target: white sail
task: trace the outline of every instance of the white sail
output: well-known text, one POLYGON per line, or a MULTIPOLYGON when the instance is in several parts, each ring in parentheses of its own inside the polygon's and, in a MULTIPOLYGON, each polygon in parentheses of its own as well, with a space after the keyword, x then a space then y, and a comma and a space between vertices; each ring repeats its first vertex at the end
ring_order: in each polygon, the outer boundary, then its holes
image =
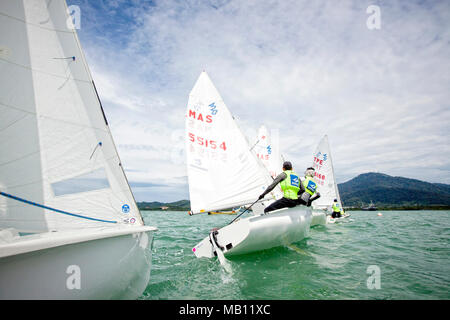
POLYGON ((0 85, 0 222, 0 228, 13 228, 25 232, 41 232, 96 227, 103 225, 131 223, 142 226, 142 220, 122 168, 110 131, 75 30, 67 28, 67 23, 70 19, 65 1, 31 1, 1 0, 0 5, 0 85))
POLYGON ((237 125, 217 90, 214 86, 206 72, 202 72, 190 94, 186 114, 186 144, 187 164, 191 209, 192 213, 205 212, 224 209, 253 203, 271 182, 271 178, 264 166, 251 150, 245 137, 237 125))
POLYGON ((327 134, 321 140, 314 153, 312 166, 315 168, 315 180, 318 185, 318 190, 320 193, 321 197, 313 202, 312 205, 314 209, 327 209, 331 207, 335 199, 337 199, 340 206, 342 206, 334 175, 334 171, 330 149, 327 134))
POLYGON ((149 283, 154 227, 144 225, 123 170, 99 99, 75 31, 67 22, 71 19, 65 0, 0 0, 0 264, 0 299, 137 299, 149 283))
POLYGON ((283 161, 280 154, 279 145, 273 139, 266 127, 263 124, 258 131, 257 141, 255 144, 254 150, 258 158, 260 159, 267 169, 272 177, 274 178, 282 172, 283 161))

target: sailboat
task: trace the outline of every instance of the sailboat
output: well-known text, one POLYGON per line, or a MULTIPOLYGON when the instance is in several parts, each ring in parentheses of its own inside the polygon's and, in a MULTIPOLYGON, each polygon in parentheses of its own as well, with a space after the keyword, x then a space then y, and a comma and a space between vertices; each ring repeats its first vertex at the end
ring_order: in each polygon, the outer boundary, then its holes
POLYGON ((331 218, 331 216, 327 216, 327 214, 333 204, 335 198, 342 209, 342 205, 334 174, 334 170, 332 160, 328 137, 326 134, 319 143, 314 153, 312 166, 315 168, 315 177, 321 197, 312 203, 313 213, 312 226, 319 224, 334 223, 336 219, 331 218))
POLYGON ((145 289, 150 279, 153 237, 157 228, 145 225, 130 188, 110 132, 109 126, 74 28, 67 28, 71 18, 65 1, 23 0, 1 0, 0 5, 0 148, 0 259, 0 299, 137 299, 145 289))
POLYGON ((191 209, 192 215, 206 212, 244 205, 254 215, 244 218, 236 217, 231 223, 212 232, 191 249, 196 257, 209 257, 242 254, 288 244, 301 240, 308 235, 311 218, 311 209, 304 206, 280 209, 264 215, 262 209, 280 196, 276 188, 261 201, 255 201, 273 180, 267 170, 251 149, 248 142, 206 72, 202 72, 190 94, 186 114, 186 144, 187 166, 191 209))
POLYGON ((372 200, 369 205, 369 206, 361 208, 363 209, 361 210, 368 211, 376 211, 377 209, 377 207, 373 204, 372 200))

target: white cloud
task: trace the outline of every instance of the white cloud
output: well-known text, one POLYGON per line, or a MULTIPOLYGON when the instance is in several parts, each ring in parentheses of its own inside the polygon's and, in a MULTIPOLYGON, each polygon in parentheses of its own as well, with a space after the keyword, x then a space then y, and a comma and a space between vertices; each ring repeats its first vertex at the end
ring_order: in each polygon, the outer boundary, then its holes
MULTIPOLYGON (((130 27, 118 26, 117 44, 111 37, 101 35, 101 26, 79 31, 116 142, 125 167, 140 172, 127 172, 131 181, 172 182, 173 178, 187 174, 183 164, 172 160, 180 142, 172 133, 184 129, 184 114, 189 93, 201 71, 206 69, 233 114, 237 116, 240 126, 247 132, 255 132, 261 124, 280 131, 281 151, 302 171, 309 163, 316 145, 324 134, 329 135, 338 182, 342 182, 362 172, 377 171, 435 182, 450 183, 449 109, 450 4, 446 2, 381 2, 381 30, 368 30, 366 9, 372 2, 350 1, 263 1, 158 1, 153 5, 127 7, 130 27)), ((122 3, 116 0, 112 9, 117 14, 122 3)), ((148 193, 148 200, 159 200, 148 193)))

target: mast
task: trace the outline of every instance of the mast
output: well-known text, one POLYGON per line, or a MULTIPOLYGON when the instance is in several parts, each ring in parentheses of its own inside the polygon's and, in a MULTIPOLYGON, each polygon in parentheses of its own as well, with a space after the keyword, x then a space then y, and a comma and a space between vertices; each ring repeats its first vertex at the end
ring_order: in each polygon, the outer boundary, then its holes
POLYGON ((328 146, 330 160, 331 170, 333 177, 333 183, 336 196, 336 200, 337 199, 341 209, 343 209, 342 203, 340 197, 340 195, 338 189, 334 172, 334 168, 332 158, 331 151, 327 135, 325 135, 327 144, 328 146))

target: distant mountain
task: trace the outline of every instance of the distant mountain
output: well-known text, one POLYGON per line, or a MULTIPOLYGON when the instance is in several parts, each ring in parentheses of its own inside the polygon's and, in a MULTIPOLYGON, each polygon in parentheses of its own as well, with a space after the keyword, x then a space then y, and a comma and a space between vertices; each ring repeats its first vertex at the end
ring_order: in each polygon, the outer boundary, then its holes
MULTIPOLYGON (((339 193, 344 207, 353 207, 360 208, 368 206, 371 201, 379 208, 425 208, 450 207, 450 185, 438 183, 431 183, 409 178, 389 176, 390 175, 379 173, 364 173, 344 183, 338 184, 339 193)), ((159 202, 137 202, 139 209, 144 210, 159 210, 180 211, 190 211, 190 200, 181 200, 174 202, 167 203, 159 202)))
POLYGON ((186 211, 190 210, 190 201, 188 200, 179 200, 179 201, 167 203, 159 202, 153 201, 155 202, 138 202, 137 204, 139 209, 142 210, 159 210, 180 211, 186 211))
POLYGON ((444 206, 450 206, 450 185, 438 183, 431 183, 418 180, 401 177, 395 177, 379 173, 364 173, 344 183, 338 184, 338 188, 344 207, 360 207, 367 206, 371 201, 378 207, 385 207, 444 206))

